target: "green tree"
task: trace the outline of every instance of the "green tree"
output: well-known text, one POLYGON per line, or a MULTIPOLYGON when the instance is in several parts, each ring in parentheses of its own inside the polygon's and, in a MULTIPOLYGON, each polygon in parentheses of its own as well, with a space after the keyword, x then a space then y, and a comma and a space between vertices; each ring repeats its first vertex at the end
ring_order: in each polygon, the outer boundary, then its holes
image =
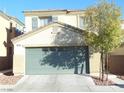
POLYGON ((99 52, 101 55, 101 64, 100 77, 103 81, 104 78, 105 70, 105 55, 106 55, 114 49, 120 46, 121 40, 121 33, 120 35, 121 31, 120 18, 121 14, 119 6, 118 8, 112 1, 111 3, 106 1, 107 0, 100 0, 100 2, 94 6, 91 7, 86 10, 85 19, 85 28, 87 32, 86 33, 85 40, 86 38, 86 43, 94 50, 96 51, 94 52, 99 52))

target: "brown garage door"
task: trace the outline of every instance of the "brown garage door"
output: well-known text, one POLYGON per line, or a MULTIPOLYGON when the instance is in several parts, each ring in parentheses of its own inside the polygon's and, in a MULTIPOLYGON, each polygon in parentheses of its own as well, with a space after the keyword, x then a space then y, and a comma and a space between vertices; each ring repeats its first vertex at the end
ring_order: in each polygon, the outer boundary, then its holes
POLYGON ((109 72, 113 74, 120 75, 124 75, 124 55, 110 55, 109 60, 109 72))

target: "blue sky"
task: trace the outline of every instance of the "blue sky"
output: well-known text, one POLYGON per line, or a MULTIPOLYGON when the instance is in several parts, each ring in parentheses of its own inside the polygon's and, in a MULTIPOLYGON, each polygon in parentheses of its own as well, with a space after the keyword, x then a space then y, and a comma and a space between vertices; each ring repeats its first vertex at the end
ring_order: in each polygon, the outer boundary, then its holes
MULTIPOLYGON (((12 16, 14 16, 18 18, 19 19, 24 22, 24 16, 22 12, 22 11, 27 10, 37 10, 41 9, 39 10, 46 9, 85 9, 90 6, 96 4, 96 1, 99 1, 97 0, 0 0, 0 10, 5 11, 6 11, 6 13, 12 16)), ((116 4, 117 5, 121 7, 122 13, 123 14, 122 17, 124 20, 124 0, 114 0, 116 4)))

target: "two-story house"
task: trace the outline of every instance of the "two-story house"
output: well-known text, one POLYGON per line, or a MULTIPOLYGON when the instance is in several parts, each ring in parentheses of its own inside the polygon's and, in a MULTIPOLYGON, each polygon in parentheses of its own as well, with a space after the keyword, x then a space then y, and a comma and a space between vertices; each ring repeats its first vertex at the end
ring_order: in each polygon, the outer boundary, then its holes
POLYGON ((14 17, 10 16, 5 13, 1 11, 0 12, 0 70, 4 70, 10 68, 12 68, 13 50, 13 44, 11 43, 11 39, 23 33, 24 25, 21 21, 14 17))
POLYGON ((34 74, 65 74, 90 73, 94 73, 99 71, 99 67, 100 57, 99 53, 93 54, 94 55, 89 54, 89 50, 88 46, 85 45, 85 42, 83 38, 84 26, 83 24, 84 10, 40 10, 36 11, 24 11, 25 19, 25 21, 26 33, 15 38, 12 41, 14 45, 13 69, 13 74, 23 74, 27 75, 34 74))

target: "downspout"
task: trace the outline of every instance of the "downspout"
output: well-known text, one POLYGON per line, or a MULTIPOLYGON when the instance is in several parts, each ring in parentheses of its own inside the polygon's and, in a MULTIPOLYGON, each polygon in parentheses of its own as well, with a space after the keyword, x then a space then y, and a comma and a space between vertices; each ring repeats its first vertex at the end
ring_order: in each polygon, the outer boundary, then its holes
POLYGON ((78 20, 79 16, 79 15, 76 16, 77 22, 77 29, 79 25, 79 18, 78 20))

